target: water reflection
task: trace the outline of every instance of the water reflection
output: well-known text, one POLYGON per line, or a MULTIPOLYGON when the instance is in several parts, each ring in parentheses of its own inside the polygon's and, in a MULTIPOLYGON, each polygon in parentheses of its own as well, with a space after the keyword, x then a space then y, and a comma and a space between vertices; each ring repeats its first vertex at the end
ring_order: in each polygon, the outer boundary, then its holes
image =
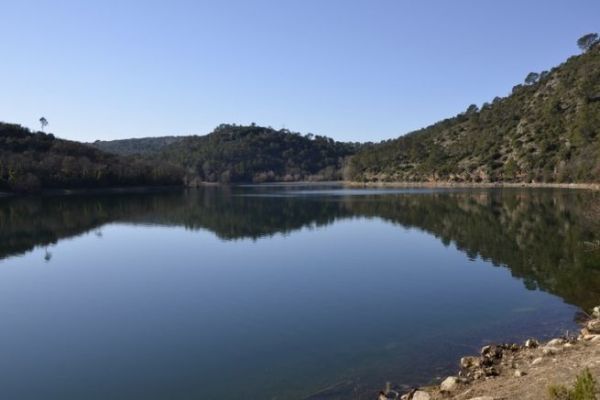
POLYGON ((328 225, 337 220, 357 217, 380 218, 403 227, 420 229, 434 235, 447 246, 452 242, 471 259, 481 258, 499 266, 508 267, 514 276, 522 279, 528 289, 541 289, 560 296, 570 303, 586 308, 592 307, 600 295, 600 215, 598 195, 592 192, 555 190, 482 190, 434 191, 426 190, 366 191, 331 189, 310 190, 287 186, 220 188, 212 187, 184 192, 140 194, 61 196, 1 199, 0 204, 0 259, 28 252, 38 246, 46 247, 44 259, 50 261, 53 253, 47 247, 63 239, 93 231, 100 238, 102 225, 115 222, 133 224, 179 226, 192 230, 209 230, 223 240, 254 239, 279 234, 288 234, 303 227, 328 225))

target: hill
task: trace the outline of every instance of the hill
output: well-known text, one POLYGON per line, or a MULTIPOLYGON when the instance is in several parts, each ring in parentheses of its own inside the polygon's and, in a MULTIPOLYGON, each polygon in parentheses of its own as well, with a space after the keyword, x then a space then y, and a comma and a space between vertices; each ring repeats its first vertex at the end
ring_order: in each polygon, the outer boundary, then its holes
POLYGON ((202 181, 227 183, 242 182, 291 181, 308 180, 334 180, 341 179, 341 171, 346 157, 354 154, 361 148, 361 144, 338 142, 323 136, 303 135, 283 129, 279 130, 253 125, 245 126, 222 124, 208 135, 187 137, 168 146, 159 154, 160 158, 184 166, 189 172, 191 176, 202 181))
POLYGON ((98 149, 106 152, 125 156, 134 155, 142 155, 146 156, 151 155, 155 155, 162 151, 166 146, 184 139, 186 136, 164 136, 162 137, 156 137, 136 138, 104 141, 98 140, 88 145, 90 145, 98 149))
POLYGON ((497 98, 479 108, 473 104, 465 112, 394 140, 383 142, 362 151, 352 158, 346 172, 346 179, 357 181, 395 181, 414 182, 418 181, 483 182, 600 182, 600 45, 596 45, 583 54, 574 57, 549 72, 531 73, 524 84, 515 86, 511 95, 505 98, 497 98))
POLYGON ((181 185, 183 174, 182 169, 163 162, 152 162, 132 157, 125 157, 109 154, 81 143, 56 138, 51 134, 40 132, 33 132, 21 126, 14 124, 0 123, 0 191, 21 192, 36 192, 43 189, 73 189, 157 185, 181 185))

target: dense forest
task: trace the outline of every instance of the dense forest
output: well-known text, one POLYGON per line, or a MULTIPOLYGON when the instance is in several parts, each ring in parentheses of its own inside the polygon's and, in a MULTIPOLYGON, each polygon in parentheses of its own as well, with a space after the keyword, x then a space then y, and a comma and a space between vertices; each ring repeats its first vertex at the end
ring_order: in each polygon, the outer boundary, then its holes
POLYGON ((165 147, 158 157, 183 166, 190 172, 192 177, 201 181, 229 183, 238 182, 253 182, 319 180, 339 180, 346 157, 354 154, 361 148, 361 144, 337 142, 324 136, 303 135, 283 129, 279 130, 255 125, 246 126, 223 124, 206 136, 191 136, 165 147))
POLYGON ((600 47, 597 35, 583 36, 578 43, 584 53, 551 70, 527 75, 524 83, 514 87, 510 96, 503 98, 497 97, 490 103, 486 103, 480 108, 473 104, 463 113, 397 139, 383 142, 365 150, 353 157, 347 170, 346 179, 358 181, 383 181, 528 182, 587 182, 600 180, 600 47))
POLYGON ((23 193, 37 192, 43 189, 94 188, 157 185, 181 185, 183 170, 179 167, 163 162, 152 162, 138 158, 119 156, 103 152, 81 143, 56 138, 51 134, 40 132, 33 132, 19 125, 0 123, 0 191, 23 193))

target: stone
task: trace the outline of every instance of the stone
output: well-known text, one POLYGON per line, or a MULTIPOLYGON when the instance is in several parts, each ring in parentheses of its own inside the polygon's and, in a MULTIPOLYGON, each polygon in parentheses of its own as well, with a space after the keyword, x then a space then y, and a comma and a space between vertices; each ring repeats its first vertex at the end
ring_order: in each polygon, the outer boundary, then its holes
POLYGON ((468 400, 494 400, 494 398, 490 396, 481 396, 477 397, 471 398, 468 400))
POLYGON ((427 392, 423 391, 416 391, 413 395, 412 400, 430 400, 431 396, 427 392))
POLYGON ((481 361, 479 357, 467 356, 466 357, 462 357, 460 360, 460 364, 461 368, 465 369, 469 369, 482 366, 481 365, 481 361))
POLYGON ((493 366, 489 367, 487 367, 483 369, 483 371, 486 377, 498 376, 500 374, 497 368, 493 366))
POLYGON ((526 375, 526 373, 520 370, 515 370, 514 375, 516 377, 522 377, 522 376, 526 375))
POLYGON ((592 312, 592 316, 595 318, 600 318, 600 306, 597 306, 593 308, 592 312))
POLYGON ((592 334, 586 334, 588 335, 583 335, 582 338, 587 341, 590 341, 595 338, 600 336, 600 335, 592 334))
POLYGON ((537 365, 541 363, 542 361, 543 363, 543 358, 541 357, 539 357, 535 359, 531 362, 531 365, 537 365))
POLYGON ((600 319, 593 319, 595 320, 590 320, 586 325, 587 330, 592 334, 600 334, 600 319))
POLYGON ((499 346, 491 345, 487 345, 489 346, 484 346, 481 350, 481 356, 489 360, 498 359, 502 358, 503 354, 503 349, 499 346))
POLYGON ((545 345, 548 346, 555 346, 563 344, 565 342, 564 339, 558 338, 556 338, 551 340, 545 345))
POLYGON ((563 349, 558 347, 550 346, 546 346, 542 348, 542 353, 547 356, 552 355, 554 355, 561 352, 563 349))
POLYGON ((524 345, 525 345, 526 348, 536 348, 539 346, 539 342, 537 340, 533 339, 530 339, 526 340, 524 345))
POLYGON ((565 348, 569 348, 573 347, 573 344, 569 343, 566 343, 562 346, 565 348))
POLYGON ((458 387, 458 378, 453 376, 450 376, 445 379, 440 385, 440 390, 444 392, 451 392, 457 389, 458 387))

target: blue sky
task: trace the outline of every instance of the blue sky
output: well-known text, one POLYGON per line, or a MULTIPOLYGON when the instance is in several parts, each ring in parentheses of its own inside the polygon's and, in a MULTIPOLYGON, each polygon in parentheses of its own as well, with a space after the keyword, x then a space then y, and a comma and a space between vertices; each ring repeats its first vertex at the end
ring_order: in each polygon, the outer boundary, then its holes
POLYGON ((61 137, 82 141, 177 134, 205 134, 221 123, 252 123, 331 136, 340 140, 365 141, 392 138, 463 111, 471 103, 481 104, 497 95, 505 95, 530 72, 551 68, 577 52, 576 39, 584 33, 600 31, 600 0, 491 1, 441 0, 351 0, 125 1, 16 1, 4 0, 0 2, 0 120, 36 128, 42 115, 50 121, 48 130, 61 137))

